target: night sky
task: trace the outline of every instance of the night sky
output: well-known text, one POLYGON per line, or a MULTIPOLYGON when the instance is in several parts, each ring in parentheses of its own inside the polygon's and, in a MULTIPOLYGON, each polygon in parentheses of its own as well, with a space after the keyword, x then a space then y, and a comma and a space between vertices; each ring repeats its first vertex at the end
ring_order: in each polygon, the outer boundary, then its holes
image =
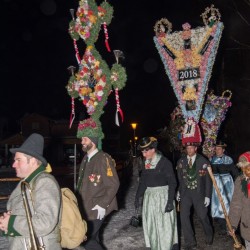
MULTIPOLYGON (((125 121, 121 127, 121 131, 131 131, 130 123, 136 121, 139 125, 137 131, 139 137, 152 133, 168 124, 170 118, 170 114, 176 105, 177 101, 153 41, 154 32, 153 28, 157 20, 166 17, 173 25, 173 31, 177 31, 182 29, 181 25, 186 22, 190 23, 192 27, 202 26, 203 24, 200 14, 213 3, 220 10, 225 27, 209 86, 215 89, 222 76, 222 60, 225 50, 237 48, 242 45, 236 42, 249 43, 249 32, 247 37, 243 31, 249 29, 247 22, 249 18, 249 2, 243 0, 235 1, 207 1, 195 0, 185 1, 179 0, 171 1, 167 0, 147 1, 116 0, 109 3, 114 7, 114 17, 108 27, 109 37, 109 42, 111 49, 121 49, 125 55, 122 65, 126 67, 128 78, 126 86, 120 93, 120 101, 125 117, 125 121), (240 11, 240 15, 236 12, 240 11)), ((58 119, 62 118, 69 119, 71 106, 70 99, 65 88, 70 77, 67 67, 71 65, 77 66, 72 39, 68 33, 68 27, 71 17, 69 9, 77 9, 78 1, 68 0, 1 0, 1 24, 2 31, 0 43, 1 59, 1 81, 0 104, 1 115, 17 121, 26 113, 34 112, 58 119)), ((114 93, 110 95, 102 120, 103 125, 106 130, 114 129, 115 115, 114 93)), ((115 61, 113 53, 108 53, 105 47, 103 30, 101 30, 96 46, 102 57, 111 66, 115 61)), ((77 41, 81 56, 85 49, 84 41, 77 41)), ((81 106, 78 102, 76 111, 78 117, 82 110, 81 106)))

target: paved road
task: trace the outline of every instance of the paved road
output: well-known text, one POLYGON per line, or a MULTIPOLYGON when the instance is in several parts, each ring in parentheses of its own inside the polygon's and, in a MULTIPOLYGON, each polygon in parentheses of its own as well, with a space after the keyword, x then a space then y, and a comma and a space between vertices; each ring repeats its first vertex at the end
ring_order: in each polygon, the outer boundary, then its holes
MULTIPOLYGON (((107 250, 142 250, 146 248, 144 246, 143 231, 141 227, 135 228, 129 225, 130 218, 134 215, 134 198, 138 183, 136 174, 134 173, 133 177, 129 178, 126 173, 120 173, 121 178, 121 188, 118 196, 119 200, 120 210, 117 212, 115 212, 106 220, 102 235, 102 240, 107 250)), ((197 245, 198 243, 197 250, 233 250, 233 241, 231 237, 227 236, 218 236, 218 226, 215 222, 214 225, 215 234, 214 241, 212 246, 206 246, 204 238, 203 231, 199 222, 196 216, 194 214, 194 224, 196 231, 197 245)), ((63 174, 60 174, 60 185, 72 184, 73 180, 72 174, 68 174, 63 177, 63 174)), ((8 250, 7 241, 5 237, 0 236, 0 250, 8 250)), ((7 189, 8 193, 12 187, 12 183, 4 186, 4 188, 0 186, 0 193, 7 189)), ((4 211, 5 203, 0 201, 0 212, 4 211)), ((183 239, 184 238, 180 237, 180 242, 183 243, 183 239)), ((180 245, 180 250, 184 249, 180 245)))

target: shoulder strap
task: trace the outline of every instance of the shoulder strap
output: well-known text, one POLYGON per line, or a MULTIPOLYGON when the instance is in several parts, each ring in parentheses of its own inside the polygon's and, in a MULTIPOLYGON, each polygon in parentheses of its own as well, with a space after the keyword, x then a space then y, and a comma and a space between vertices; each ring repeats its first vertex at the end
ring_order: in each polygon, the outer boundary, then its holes
POLYGON ((107 168, 107 176, 113 176, 113 173, 111 168, 110 165, 108 158, 106 156, 107 168))

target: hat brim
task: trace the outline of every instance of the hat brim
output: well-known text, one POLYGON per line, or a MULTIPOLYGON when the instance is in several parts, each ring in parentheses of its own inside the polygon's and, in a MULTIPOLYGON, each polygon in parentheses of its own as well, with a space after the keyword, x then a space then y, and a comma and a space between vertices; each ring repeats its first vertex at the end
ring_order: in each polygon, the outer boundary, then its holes
POLYGON ((225 144, 214 144, 215 147, 219 147, 226 148, 228 146, 225 144))
POLYGON ((236 164, 237 167, 242 168, 249 166, 250 166, 250 162, 240 162, 236 164))
POLYGON ((149 148, 156 148, 158 143, 157 141, 151 141, 147 144, 142 146, 143 145, 139 145, 138 144, 137 149, 141 151, 149 148))
POLYGON ((198 147, 202 144, 198 142, 188 142, 184 144, 184 147, 191 146, 193 146, 198 147))
POLYGON ((42 156, 33 152, 32 153, 27 150, 20 148, 11 148, 10 151, 11 153, 15 153, 18 152, 26 154, 31 156, 41 161, 44 166, 46 167, 47 165, 47 160, 42 156))

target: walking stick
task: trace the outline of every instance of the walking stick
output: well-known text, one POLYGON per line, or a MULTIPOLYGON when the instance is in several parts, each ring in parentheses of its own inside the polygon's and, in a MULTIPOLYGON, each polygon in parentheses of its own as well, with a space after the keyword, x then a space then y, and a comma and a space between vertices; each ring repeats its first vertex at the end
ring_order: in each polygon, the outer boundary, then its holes
MULTIPOLYGON (((216 181, 213 174, 212 169, 211 167, 207 167, 208 171, 213 183, 213 185, 217 193, 219 200, 220 203, 222 207, 225 218, 228 228, 230 232, 233 232, 233 229, 228 216, 224 202, 219 189, 217 185, 216 181)), ((245 250, 245 248, 238 240, 235 234, 233 234, 231 235, 234 241, 234 249, 237 250, 245 250)))

